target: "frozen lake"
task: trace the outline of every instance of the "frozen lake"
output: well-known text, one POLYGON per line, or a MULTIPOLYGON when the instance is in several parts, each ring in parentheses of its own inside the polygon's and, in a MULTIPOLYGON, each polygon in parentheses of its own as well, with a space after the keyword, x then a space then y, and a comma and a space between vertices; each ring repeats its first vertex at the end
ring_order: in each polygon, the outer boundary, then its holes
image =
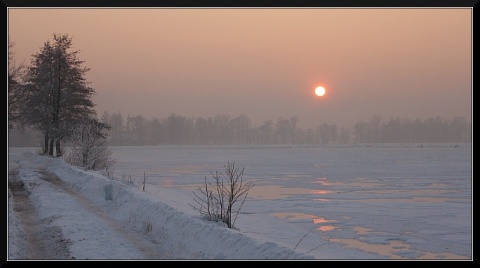
POLYGON ((267 240, 272 240, 300 251, 315 255, 317 251, 328 250, 327 244, 334 244, 364 252, 380 258, 399 259, 472 259, 472 144, 382 144, 378 145, 338 146, 331 147, 285 146, 159 146, 137 147, 112 147, 113 156, 116 160, 115 176, 139 181, 146 177, 147 189, 151 192, 166 188, 175 189, 190 194, 207 179, 211 179, 210 172, 222 171, 227 161, 235 162, 236 167, 244 168, 244 180, 253 180, 255 185, 251 190, 236 224, 241 230, 267 240), (250 226, 254 217, 261 218, 268 217, 269 221, 258 221, 258 225, 272 223, 274 218, 284 230, 279 232, 275 223, 270 234, 255 234, 255 226, 250 226), (292 239, 288 235, 288 228, 304 228, 305 237, 292 239))

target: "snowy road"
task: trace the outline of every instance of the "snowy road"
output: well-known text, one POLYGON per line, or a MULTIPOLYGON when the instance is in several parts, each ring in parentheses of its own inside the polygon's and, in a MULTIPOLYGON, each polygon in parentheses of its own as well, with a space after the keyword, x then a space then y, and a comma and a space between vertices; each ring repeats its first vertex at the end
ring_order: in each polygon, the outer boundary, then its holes
POLYGON ((49 219, 43 219, 39 216, 33 203, 29 196, 31 190, 27 190, 23 181, 18 176, 18 170, 12 170, 9 174, 9 187, 10 193, 9 197, 11 201, 15 215, 19 220, 25 235, 26 240, 24 242, 23 258, 28 259, 64 259, 75 258, 69 255, 68 242, 64 237, 59 226, 49 226, 49 219))
POLYGON ((25 182, 18 170, 26 168, 18 165, 12 166, 9 175, 10 202, 16 217, 20 222, 27 241, 23 246, 21 259, 85 259, 89 258, 98 259, 171 259, 177 257, 172 253, 163 249, 160 241, 151 241, 143 234, 135 231, 123 225, 96 206, 80 193, 68 186, 54 174, 50 173, 42 166, 30 167, 29 176, 39 176, 35 183, 25 182), (68 226, 61 220, 65 218, 78 219, 78 226, 68 226), (58 196, 54 198, 38 194, 40 188, 58 196), (50 202, 50 200, 58 200, 58 198, 64 201, 60 203, 50 202), (115 245, 115 250, 110 249, 108 245, 115 245), (103 252, 97 249, 104 247, 103 252), (49 215, 44 215, 47 210, 49 215), (50 190, 45 188, 56 188, 50 190))

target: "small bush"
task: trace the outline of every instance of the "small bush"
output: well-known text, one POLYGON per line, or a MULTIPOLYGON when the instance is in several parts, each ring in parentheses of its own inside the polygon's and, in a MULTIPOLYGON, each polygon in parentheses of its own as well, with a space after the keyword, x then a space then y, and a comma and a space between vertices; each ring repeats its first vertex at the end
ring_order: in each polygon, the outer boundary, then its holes
POLYGON ((64 156, 64 160, 69 164, 85 168, 87 170, 93 170, 97 171, 102 170, 106 171, 110 169, 114 166, 115 162, 113 158, 107 142, 106 135, 101 131, 105 128, 104 124, 92 120, 80 125, 71 133, 70 141, 72 144, 71 150, 64 156))
POLYGON ((195 196, 194 201, 196 202, 197 206, 192 205, 192 207, 203 215, 207 215, 210 220, 221 221, 226 224, 229 228, 233 228, 234 223, 243 204, 248 195, 248 191, 253 187, 253 181, 244 182, 243 180, 244 168, 240 169, 236 167, 234 162, 224 165, 225 170, 224 173, 216 172, 210 172, 213 178, 213 182, 208 183, 206 175, 204 185, 198 188, 198 194, 194 192, 195 196))

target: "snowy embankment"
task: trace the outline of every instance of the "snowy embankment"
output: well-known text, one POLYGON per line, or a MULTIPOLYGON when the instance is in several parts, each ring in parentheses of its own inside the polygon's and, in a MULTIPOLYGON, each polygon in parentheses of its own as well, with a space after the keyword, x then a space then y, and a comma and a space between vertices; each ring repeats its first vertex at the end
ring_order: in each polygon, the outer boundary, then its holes
MULTIPOLYGON (((97 208, 108 214, 111 218, 123 225, 133 229, 151 241, 162 244, 175 254, 174 258, 183 259, 313 259, 313 257, 300 253, 271 242, 262 242, 249 237, 234 229, 227 228, 214 222, 207 221, 200 217, 193 217, 177 210, 162 202, 159 197, 110 179, 97 172, 88 171, 68 165, 63 159, 57 159, 31 154, 23 153, 20 158, 27 158, 31 161, 44 167, 49 173, 54 174, 70 189, 83 195, 97 208)), ((10 213, 9 222, 17 219, 10 213)), ((9 232, 14 232, 17 227, 13 227, 9 232)), ((64 234, 68 234, 72 230, 65 230, 64 234)), ((16 245, 9 243, 11 247, 16 245)), ((112 247, 108 244, 104 247, 112 247)), ((16 226, 14 223, 9 226, 16 226)))

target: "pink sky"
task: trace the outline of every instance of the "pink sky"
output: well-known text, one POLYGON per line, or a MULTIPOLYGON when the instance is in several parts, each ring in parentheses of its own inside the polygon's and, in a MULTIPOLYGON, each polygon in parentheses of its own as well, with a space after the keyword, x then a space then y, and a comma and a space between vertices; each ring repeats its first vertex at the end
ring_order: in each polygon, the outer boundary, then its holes
POLYGON ((322 8, 300 9, 109 9, 28 9, 10 8, 8 12, 8 32, 10 41, 14 42, 15 59, 29 64, 31 58, 54 33, 66 33, 73 37, 74 49, 80 50, 79 56, 90 69, 87 78, 97 93, 93 100, 100 116, 105 110, 109 112, 163 118, 173 113, 186 116, 205 117, 226 114, 235 117, 245 113, 257 126, 267 119, 298 116, 300 127, 315 127, 322 123, 333 123, 351 128, 355 122, 368 119, 377 113, 387 120, 391 117, 418 119, 439 116, 449 119, 460 115, 470 119, 472 98, 472 47, 472 8, 400 9, 332 9, 322 8), (316 85, 323 85, 328 91, 324 97, 316 97, 313 92, 316 85))

